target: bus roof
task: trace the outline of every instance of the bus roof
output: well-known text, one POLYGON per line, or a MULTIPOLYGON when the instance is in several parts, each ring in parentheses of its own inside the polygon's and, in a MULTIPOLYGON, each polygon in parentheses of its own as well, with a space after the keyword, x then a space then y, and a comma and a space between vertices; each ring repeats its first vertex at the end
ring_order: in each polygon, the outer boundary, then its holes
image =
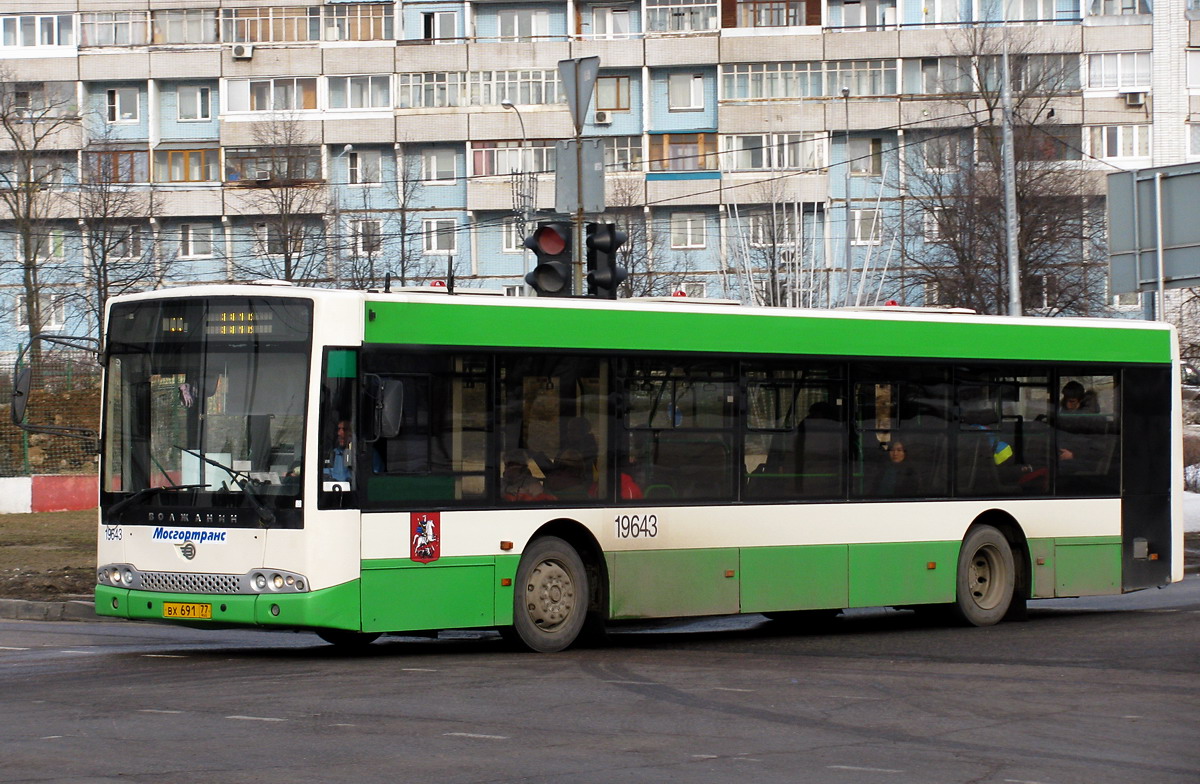
POLYGON ((389 293, 272 285, 205 285, 159 290, 120 299, 190 296, 297 296, 315 299, 328 307, 350 306, 364 322, 363 342, 429 346, 515 348, 533 347, 593 351, 680 351, 743 355, 788 355, 1024 361, 1165 363, 1174 359, 1174 330, 1169 324, 1123 319, 990 316, 921 310, 818 310, 731 306, 677 298, 673 301, 649 301, 473 296, 469 289, 458 288, 453 296, 407 291, 389 293))

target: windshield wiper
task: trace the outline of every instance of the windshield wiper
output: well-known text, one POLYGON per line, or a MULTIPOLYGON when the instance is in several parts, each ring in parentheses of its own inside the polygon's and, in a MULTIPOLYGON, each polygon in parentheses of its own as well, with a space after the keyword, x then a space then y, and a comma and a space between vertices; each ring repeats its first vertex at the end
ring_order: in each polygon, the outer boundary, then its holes
POLYGON ((115 503, 107 512, 108 517, 112 518, 131 505, 152 495, 167 491, 175 491, 192 489, 207 488, 208 484, 193 484, 191 485, 168 485, 142 488, 131 495, 115 503))
POLYGON ((208 464, 221 469, 233 476, 245 496, 263 523, 269 525, 275 523, 275 516, 272 510, 262 501, 255 488, 253 479, 245 472, 230 467, 197 451, 174 445, 174 448, 191 455, 208 464))

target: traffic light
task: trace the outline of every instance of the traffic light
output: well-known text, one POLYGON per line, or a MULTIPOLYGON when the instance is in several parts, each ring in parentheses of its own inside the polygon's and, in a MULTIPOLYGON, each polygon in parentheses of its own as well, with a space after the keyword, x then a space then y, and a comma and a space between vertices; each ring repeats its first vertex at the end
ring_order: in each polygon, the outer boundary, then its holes
POLYGON ((617 295, 617 288, 628 276, 628 271, 617 264, 616 252, 628 239, 627 233, 618 230, 615 224, 589 223, 586 227, 586 245, 588 294, 593 297, 615 299, 617 295))
POLYGON ((560 221, 539 223, 535 231, 524 240, 524 245, 533 251, 536 257, 536 266, 524 279, 537 292, 538 296, 561 297, 572 296, 572 273, 571 266, 573 251, 571 223, 560 221))

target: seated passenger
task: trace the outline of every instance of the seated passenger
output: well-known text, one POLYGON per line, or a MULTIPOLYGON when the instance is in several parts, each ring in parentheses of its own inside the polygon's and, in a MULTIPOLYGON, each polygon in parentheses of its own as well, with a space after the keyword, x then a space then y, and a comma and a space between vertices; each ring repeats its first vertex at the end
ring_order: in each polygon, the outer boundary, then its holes
POLYGON ((910 496, 918 494, 919 480, 916 467, 909 459, 909 454, 904 442, 894 438, 889 444, 887 450, 887 460, 876 479, 872 494, 880 496, 910 496))
POLYGON ((589 491, 593 484, 592 473, 583 456, 577 450, 567 449, 560 454, 553 467, 546 475, 546 488, 558 498, 580 499, 589 497, 589 491))
POLYGON ((505 454, 500 485, 500 495, 506 501, 527 501, 548 500, 554 498, 545 494, 543 484, 535 478, 529 468, 529 457, 525 450, 517 449, 505 454))

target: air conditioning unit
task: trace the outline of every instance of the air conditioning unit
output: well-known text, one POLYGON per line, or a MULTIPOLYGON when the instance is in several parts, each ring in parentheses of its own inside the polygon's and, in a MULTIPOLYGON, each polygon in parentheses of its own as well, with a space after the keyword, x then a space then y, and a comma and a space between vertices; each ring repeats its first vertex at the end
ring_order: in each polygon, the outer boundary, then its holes
POLYGON ((608 125, 612 123, 612 119, 611 112, 607 111, 596 111, 594 115, 594 124, 599 125, 608 125))
POLYGON ((232 58, 236 60, 247 60, 252 59, 254 48, 252 44, 235 44, 232 48, 232 58))
POLYGON ((1128 92, 1124 93, 1125 105, 1131 108, 1135 108, 1144 107, 1146 100, 1146 92, 1137 91, 1135 92, 1128 92))
POLYGON ((268 182, 271 178, 271 172, 268 170, 256 170, 254 179, 259 182, 268 182))

